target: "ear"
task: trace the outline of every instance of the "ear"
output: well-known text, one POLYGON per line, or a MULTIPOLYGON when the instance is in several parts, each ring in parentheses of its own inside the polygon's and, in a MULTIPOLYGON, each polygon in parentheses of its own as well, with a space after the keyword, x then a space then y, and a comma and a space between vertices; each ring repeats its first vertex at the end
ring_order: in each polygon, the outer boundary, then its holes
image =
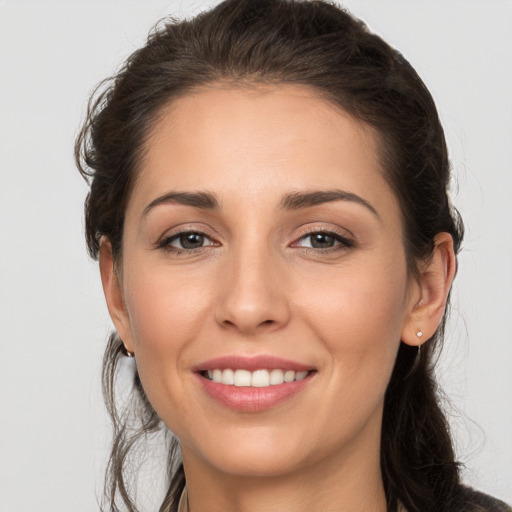
POLYGON ((405 343, 412 346, 418 346, 432 337, 437 329, 444 313, 447 300, 456 271, 456 259, 453 246, 453 240, 450 234, 444 232, 437 234, 434 240, 434 248, 431 258, 419 268, 420 274, 419 278, 412 287, 409 310, 402 327, 401 340, 405 343))
POLYGON ((104 237, 100 241, 99 261, 100 271, 103 289, 106 300, 109 313, 117 332, 122 340, 127 350, 133 353, 134 349, 129 318, 125 305, 122 287, 120 281, 120 277, 116 271, 112 251, 112 247, 108 238, 104 237))

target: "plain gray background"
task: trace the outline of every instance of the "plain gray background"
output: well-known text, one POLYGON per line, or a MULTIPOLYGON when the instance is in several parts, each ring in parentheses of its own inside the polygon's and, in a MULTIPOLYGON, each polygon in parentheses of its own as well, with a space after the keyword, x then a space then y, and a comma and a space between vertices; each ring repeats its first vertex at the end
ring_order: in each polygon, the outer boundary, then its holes
MULTIPOLYGON (((43 511, 80 512, 99 510, 97 502, 110 431, 99 383, 102 352, 110 325, 102 295, 96 264, 87 259, 82 232, 82 205, 87 189, 74 167, 71 148, 90 91, 97 82, 113 72, 129 53, 141 45, 154 22, 168 14, 181 15, 196 12, 213 2, 157 1, 56 1, 0 0, 0 511, 5 512, 43 511)), ((459 459, 466 464, 465 481, 512 503, 512 202, 512 2, 508 0, 352 0, 344 3, 412 62, 435 97, 445 128, 457 181, 451 196, 465 219, 467 233, 453 295, 454 307, 438 375, 451 401, 449 408, 459 459)))

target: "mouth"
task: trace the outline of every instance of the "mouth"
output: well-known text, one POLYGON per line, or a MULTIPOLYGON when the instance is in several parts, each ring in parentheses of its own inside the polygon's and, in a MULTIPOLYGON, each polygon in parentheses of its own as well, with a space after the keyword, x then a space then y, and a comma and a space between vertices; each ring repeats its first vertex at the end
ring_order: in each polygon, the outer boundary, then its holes
POLYGON ((314 377, 317 373, 317 369, 297 362, 268 356, 247 357, 237 356, 213 359, 195 368, 194 372, 198 377, 200 386, 207 395, 223 406, 236 411, 255 412, 267 410, 287 401, 298 394, 314 381, 314 377))
POLYGON ((280 369, 259 369, 252 371, 241 369, 225 369, 218 368, 211 370, 207 370, 200 372, 202 377, 216 383, 229 386, 262 388, 267 387, 280 385, 286 383, 297 382, 302 380, 316 371, 314 370, 299 371, 280 369))

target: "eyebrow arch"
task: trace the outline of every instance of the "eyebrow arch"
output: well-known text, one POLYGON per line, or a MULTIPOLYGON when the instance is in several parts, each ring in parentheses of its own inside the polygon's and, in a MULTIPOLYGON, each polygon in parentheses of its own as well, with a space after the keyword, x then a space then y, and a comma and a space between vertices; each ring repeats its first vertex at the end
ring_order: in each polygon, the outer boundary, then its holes
POLYGON ((166 204, 177 204, 189 206, 201 209, 209 209, 213 210, 218 209, 220 204, 218 199, 213 193, 207 192, 175 192, 171 191, 155 199, 144 208, 143 215, 147 215, 151 209, 159 205, 166 204))
POLYGON ((281 208, 288 210, 295 210, 314 206, 329 202, 338 201, 347 201, 354 202, 363 206, 373 213, 376 217, 380 219, 379 215, 375 208, 367 201, 356 194, 336 189, 336 190, 315 191, 307 192, 298 192, 290 194, 284 197, 281 202, 281 208))

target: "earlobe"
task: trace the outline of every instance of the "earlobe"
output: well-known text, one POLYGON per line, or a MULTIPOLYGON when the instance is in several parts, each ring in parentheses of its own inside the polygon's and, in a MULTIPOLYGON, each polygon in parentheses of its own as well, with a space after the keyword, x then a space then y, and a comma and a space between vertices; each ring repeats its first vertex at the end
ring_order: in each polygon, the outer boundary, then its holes
POLYGON ((419 346, 432 337, 438 328, 444 313, 446 304, 456 270, 456 259, 453 246, 453 240, 450 234, 444 232, 437 234, 434 240, 434 248, 431 258, 420 269, 420 274, 417 284, 417 293, 411 306, 402 329, 402 342, 412 346, 419 346))
POLYGON ((101 279, 104 293, 109 313, 117 332, 123 341, 126 348, 129 352, 133 352, 133 345, 128 314, 125 305, 122 287, 120 282, 120 278, 116 271, 110 240, 103 236, 100 243, 99 260, 101 279))

